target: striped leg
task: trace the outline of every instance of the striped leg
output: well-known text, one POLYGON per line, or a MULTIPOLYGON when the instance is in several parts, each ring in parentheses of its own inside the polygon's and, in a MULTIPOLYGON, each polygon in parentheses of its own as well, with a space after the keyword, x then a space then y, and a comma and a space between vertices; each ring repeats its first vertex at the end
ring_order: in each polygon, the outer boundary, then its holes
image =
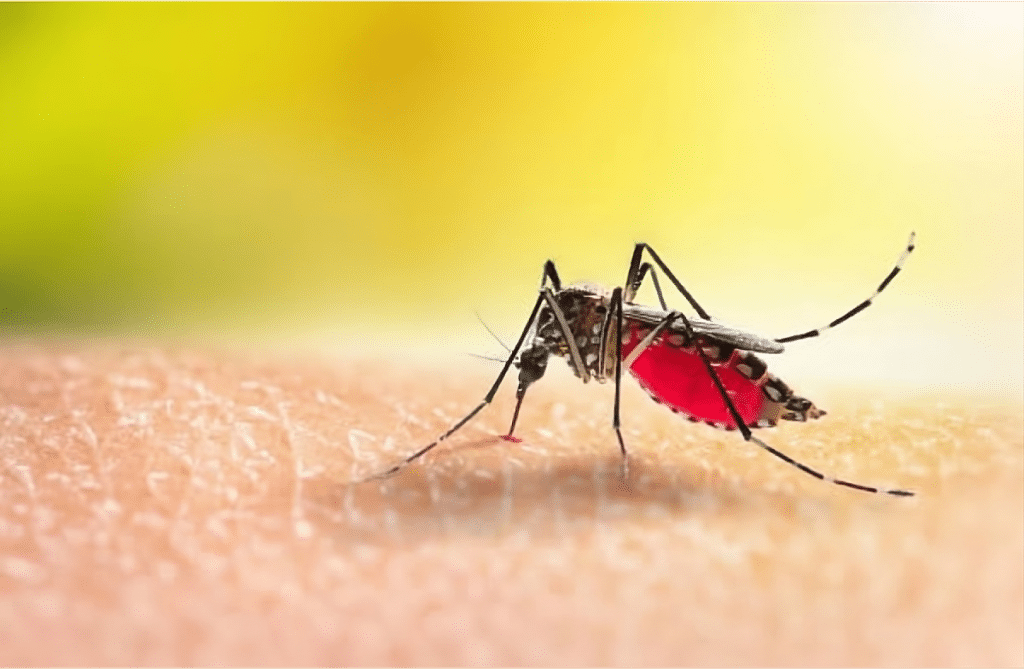
POLYGON ((633 291, 634 295, 642 284, 644 278, 649 272, 662 310, 667 311, 669 310, 663 294, 657 274, 653 267, 650 263, 646 262, 639 267, 639 272, 635 282, 636 289, 633 291))
POLYGON ((911 232, 910 236, 906 247, 895 266, 870 297, 855 307, 826 325, 800 334, 780 338, 775 340, 780 343, 785 343, 818 336, 830 329, 842 323, 870 306, 875 297, 879 295, 901 270, 905 262, 915 247, 915 233, 911 232))
POLYGON ((547 354, 543 353, 543 358, 527 356, 528 360, 517 359, 517 353, 524 351, 523 346, 534 325, 538 313, 545 300, 552 302, 548 282, 558 291, 562 286, 553 262, 548 260, 545 265, 541 285, 541 293, 537 298, 526 324, 518 340, 505 361, 502 369, 486 395, 476 407, 435 440, 385 471, 367 478, 363 482, 387 477, 393 475, 409 464, 426 454, 464 426, 492 401, 511 366, 516 363, 520 368, 520 381, 517 393, 517 405, 508 437, 510 437, 527 386, 542 376, 546 365, 547 354))
MULTIPOLYGON (((866 492, 887 494, 895 496, 913 496, 914 492, 897 489, 887 489, 869 486, 826 476, 776 449, 754 436, 746 425, 704 351, 701 346, 696 346, 707 372, 713 381, 727 409, 735 421, 744 439, 749 442, 753 442, 776 457, 799 469, 810 476, 842 486, 866 492)), ((688 320, 684 315, 680 314, 686 328, 688 335, 692 340, 695 336, 688 320)), ((910 247, 912 249, 912 238, 910 247)))
POLYGON ((675 287, 686 299, 702 319, 710 321, 711 317, 692 296, 675 276, 654 250, 647 243, 636 243, 630 264, 622 297, 625 303, 632 303, 646 273, 650 270, 663 310, 668 310, 652 266, 648 263, 641 264, 642 254, 646 250, 655 263, 675 287))

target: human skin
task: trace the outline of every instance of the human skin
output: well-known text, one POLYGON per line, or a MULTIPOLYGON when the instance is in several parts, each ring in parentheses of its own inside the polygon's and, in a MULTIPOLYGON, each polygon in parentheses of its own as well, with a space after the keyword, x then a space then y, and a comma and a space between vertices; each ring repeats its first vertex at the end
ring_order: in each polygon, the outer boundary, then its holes
POLYGON ((518 427, 519 445, 499 440, 512 411, 511 385, 474 421, 419 462, 382 481, 358 482, 434 439, 482 398, 495 372, 473 360, 464 365, 147 344, 11 342, 0 350, 0 665, 991 665, 1024 665, 1024 443, 1020 399, 954 394, 904 395, 834 389, 812 399, 830 413, 820 421, 759 432, 770 444, 822 471, 863 483, 915 489, 916 498, 875 496, 816 481, 730 433, 688 423, 653 403, 627 378, 623 392, 624 435, 632 453, 629 478, 620 478, 617 442, 610 428, 611 386, 582 385, 561 369, 531 387, 518 427))

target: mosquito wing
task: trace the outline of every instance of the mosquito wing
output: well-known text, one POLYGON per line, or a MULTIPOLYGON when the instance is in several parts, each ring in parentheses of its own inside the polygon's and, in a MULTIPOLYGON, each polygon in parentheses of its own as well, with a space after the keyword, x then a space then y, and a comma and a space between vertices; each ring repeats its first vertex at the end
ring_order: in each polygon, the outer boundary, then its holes
MULTIPOLYGON (((696 334, 709 336, 743 350, 764 353, 782 353, 785 347, 779 342, 715 322, 705 320, 695 317, 686 318, 696 334)), ((657 308, 632 304, 623 304, 623 315, 626 319, 630 319, 654 325, 663 320, 669 313, 657 308)), ((669 329, 676 332, 685 333, 685 326, 681 317, 669 325, 669 329)))

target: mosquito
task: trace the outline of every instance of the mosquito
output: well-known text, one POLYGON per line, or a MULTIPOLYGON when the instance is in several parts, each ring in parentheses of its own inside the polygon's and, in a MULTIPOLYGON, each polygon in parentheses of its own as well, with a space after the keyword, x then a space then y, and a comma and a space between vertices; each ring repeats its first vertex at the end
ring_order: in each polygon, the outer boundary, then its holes
POLYGON ((518 369, 517 401, 505 440, 520 441, 513 435, 527 389, 544 375, 550 355, 563 357, 581 382, 614 380, 613 426, 621 453, 624 474, 628 466, 628 455, 620 425, 620 396, 623 370, 628 370, 654 400, 693 422, 701 422, 723 430, 738 430, 742 437, 812 477, 855 490, 899 496, 913 496, 913 491, 875 487, 827 476, 776 449, 752 434, 753 429, 775 427, 779 420, 804 422, 827 414, 771 373, 757 354, 782 354, 785 343, 816 337, 865 310, 901 270, 916 244, 913 231, 898 261, 870 297, 826 325, 801 333, 772 340, 715 322, 648 243, 636 243, 624 286, 608 290, 588 282, 563 286, 553 261, 546 261, 537 298, 525 326, 488 393, 479 404, 435 440, 374 478, 388 477, 432 450, 469 422, 492 401, 512 365, 518 369), (696 312, 695 317, 667 308, 657 270, 662 272, 696 312), (661 308, 633 303, 648 274, 652 281, 661 308))

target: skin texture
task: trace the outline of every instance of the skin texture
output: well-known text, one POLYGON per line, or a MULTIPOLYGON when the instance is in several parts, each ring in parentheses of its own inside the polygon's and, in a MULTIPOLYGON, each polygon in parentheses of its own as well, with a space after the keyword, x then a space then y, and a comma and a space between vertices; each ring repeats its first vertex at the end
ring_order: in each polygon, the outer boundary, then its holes
POLYGON ((498 440, 511 414, 512 383, 479 418, 412 467, 387 480, 353 484, 429 442, 480 400, 496 372, 481 361, 452 365, 145 345, 7 343, 0 355, 0 665, 326 665, 777 665, 1021 665, 1024 661, 1024 465, 1020 399, 947 394, 910 397, 829 389, 813 397, 830 415, 814 423, 759 432, 772 445, 830 474, 918 491, 912 499, 871 496, 816 481, 730 434, 687 423, 650 401, 630 378, 623 385, 624 434, 633 455, 628 481, 620 480, 617 447, 610 425, 611 386, 581 385, 561 368, 531 388, 520 421, 520 445, 498 440))

